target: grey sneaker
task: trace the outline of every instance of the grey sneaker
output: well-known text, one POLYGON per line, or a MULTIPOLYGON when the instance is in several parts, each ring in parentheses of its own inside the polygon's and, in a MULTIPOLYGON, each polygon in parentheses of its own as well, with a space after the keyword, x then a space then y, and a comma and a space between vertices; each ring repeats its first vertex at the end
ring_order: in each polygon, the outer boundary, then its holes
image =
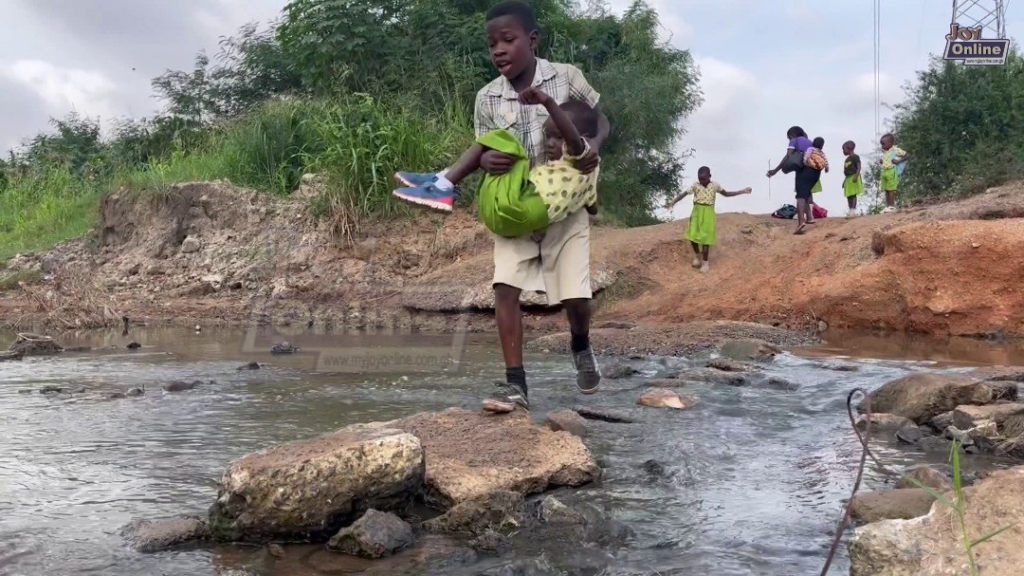
POLYGON ((497 413, 509 413, 515 410, 516 407, 520 407, 529 412, 529 407, 526 388, 517 384, 501 382, 495 382, 496 390, 487 398, 483 402, 482 408, 486 411, 497 413))
POLYGON ((601 378, 600 370, 592 350, 589 348, 578 353, 573 353, 572 357, 574 366, 577 372, 577 388, 584 394, 591 394, 597 391, 601 378))

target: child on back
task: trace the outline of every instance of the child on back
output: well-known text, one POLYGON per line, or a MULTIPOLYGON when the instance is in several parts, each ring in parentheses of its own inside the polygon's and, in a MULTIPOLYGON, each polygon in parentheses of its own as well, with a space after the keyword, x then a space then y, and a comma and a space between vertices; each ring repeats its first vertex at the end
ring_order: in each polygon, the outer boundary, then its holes
MULTIPOLYGON (((530 169, 525 149, 512 133, 506 130, 496 130, 483 135, 445 174, 432 184, 397 188, 393 193, 399 199, 447 213, 451 212, 459 184, 467 177, 481 168, 481 159, 487 150, 497 150, 517 157, 520 169, 501 176, 485 176, 480 193, 481 217, 492 231, 502 236, 511 237, 533 234, 583 208, 590 214, 596 214, 596 185, 599 169, 584 174, 569 163, 584 156, 589 150, 588 139, 597 137, 598 115, 590 105, 579 100, 569 100, 560 105, 538 87, 532 86, 519 93, 519 103, 544 106, 549 116, 544 125, 546 162, 530 169)), ((403 172, 395 176, 401 181, 403 172)))
POLYGON ((844 164, 844 174, 845 178, 843 186, 844 194, 847 199, 848 205, 847 219, 856 216, 857 202, 857 197, 864 193, 864 187, 861 175, 861 171, 862 167, 860 158, 855 152, 855 143, 852 141, 848 141, 843 144, 843 152, 846 158, 844 164))
POLYGON ((703 166, 698 169, 698 181, 666 204, 667 209, 673 208, 677 203, 688 195, 693 195, 694 204, 685 238, 691 242, 694 253, 693 268, 699 268, 703 274, 709 271, 709 259, 710 247, 716 243, 716 215, 714 207, 717 193, 727 197, 732 197, 753 192, 750 187, 734 192, 727 191, 716 182, 712 181, 710 168, 703 166))
MULTIPOLYGON (((817 137, 812 141, 812 145, 805 152, 805 164, 820 171, 829 172, 829 167, 827 158, 823 151, 824 141, 823 137, 817 137)), ((811 206, 810 215, 807 221, 808 224, 815 224, 814 211, 813 207, 816 203, 813 195, 823 191, 823 187, 820 177, 817 182, 811 190, 812 195, 809 201, 811 206)))
POLYGON ((880 143, 883 150, 883 155, 881 161, 881 167, 880 184, 886 198, 886 207, 883 212, 894 212, 899 181, 905 168, 905 164, 911 155, 895 145, 894 134, 888 133, 882 136, 880 143))

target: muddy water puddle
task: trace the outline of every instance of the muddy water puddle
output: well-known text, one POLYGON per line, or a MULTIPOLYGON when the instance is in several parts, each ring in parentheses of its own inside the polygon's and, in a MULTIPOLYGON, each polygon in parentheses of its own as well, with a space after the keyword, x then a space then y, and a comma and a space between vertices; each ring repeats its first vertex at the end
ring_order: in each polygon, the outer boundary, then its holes
MULTIPOLYGON (((477 409, 479 398, 503 372, 496 342, 489 335, 455 342, 451 336, 412 335, 362 336, 294 335, 288 339, 301 350, 295 355, 272 355, 268 348, 282 337, 227 329, 193 330, 136 328, 126 337, 117 332, 60 336, 61 345, 92 347, 93 351, 0 363, 0 573, 16 575, 107 574, 115 576, 161 574, 293 576, 327 574, 478 574, 508 563, 510 558, 474 557, 443 538, 428 538, 421 547, 377 563, 339 557, 315 546, 288 547, 284 559, 269 555, 264 548, 230 547, 141 554, 126 549, 117 531, 132 519, 204 513, 216 496, 216 481, 231 460, 273 444, 315 436, 352 423, 386 420, 456 406, 477 409), (161 390, 170 381, 198 381, 195 389, 177 393, 161 390), (143 387, 140 397, 111 398, 119 391, 143 387), (42 395, 37 390, 50 384, 66 392, 42 395), (237 370, 252 361, 262 364, 260 370, 237 370), (124 348, 132 340, 143 345, 135 351, 124 348), (429 561, 448 557, 444 566, 429 561)), ((854 387, 872 388, 914 370, 960 371, 982 364, 1024 364, 1020 349, 974 341, 970 345, 861 335, 837 337, 826 345, 781 356, 765 372, 798 385, 796 390, 694 384, 679 391, 700 401, 693 411, 674 412, 634 407, 644 379, 694 359, 633 361, 640 374, 629 379, 604 381, 601 394, 585 398, 576 394, 567 357, 531 354, 527 360, 533 416, 540 422, 547 412, 582 404, 631 411, 641 422, 632 425, 590 422, 587 444, 605 468, 603 481, 564 497, 601 506, 635 534, 616 546, 544 540, 516 550, 520 558, 539 558, 553 575, 812 574, 820 570, 860 455, 845 413, 846 394, 854 387), (854 366, 856 371, 836 371, 835 365, 854 366)), ((893 467, 924 460, 883 441, 876 453, 893 467)), ((883 479, 869 471, 865 488, 879 487, 883 479)), ((848 571, 845 557, 833 564, 835 575, 848 571)), ((0 335, 3 350, 15 335, 0 335)))

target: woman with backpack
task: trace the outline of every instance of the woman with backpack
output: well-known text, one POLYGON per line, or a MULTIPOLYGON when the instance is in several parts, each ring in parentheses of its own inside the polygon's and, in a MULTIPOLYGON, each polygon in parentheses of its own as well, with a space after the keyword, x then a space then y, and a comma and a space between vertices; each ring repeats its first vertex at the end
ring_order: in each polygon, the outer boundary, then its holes
POLYGON ((804 230, 808 221, 813 220, 810 201, 815 184, 820 180, 821 170, 806 164, 806 156, 812 148, 812 142, 808 137, 806 132, 800 126, 793 126, 787 131, 788 145, 784 156, 777 167, 767 172, 767 176, 771 178, 780 171, 786 173, 795 172, 795 184, 798 224, 795 234, 804 234, 804 230))

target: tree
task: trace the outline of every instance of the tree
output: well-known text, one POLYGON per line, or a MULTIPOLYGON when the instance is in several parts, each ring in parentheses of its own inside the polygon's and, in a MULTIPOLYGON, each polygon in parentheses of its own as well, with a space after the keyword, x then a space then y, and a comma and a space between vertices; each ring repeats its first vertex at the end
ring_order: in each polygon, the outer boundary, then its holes
POLYGON ((1015 46, 1009 55, 1005 66, 968 66, 933 58, 927 70, 918 72, 916 82, 905 87, 907 99, 895 107, 894 128, 900 146, 915 155, 904 174, 900 195, 906 198, 919 198, 976 193, 1014 178, 1024 177, 1024 60, 1015 46))

